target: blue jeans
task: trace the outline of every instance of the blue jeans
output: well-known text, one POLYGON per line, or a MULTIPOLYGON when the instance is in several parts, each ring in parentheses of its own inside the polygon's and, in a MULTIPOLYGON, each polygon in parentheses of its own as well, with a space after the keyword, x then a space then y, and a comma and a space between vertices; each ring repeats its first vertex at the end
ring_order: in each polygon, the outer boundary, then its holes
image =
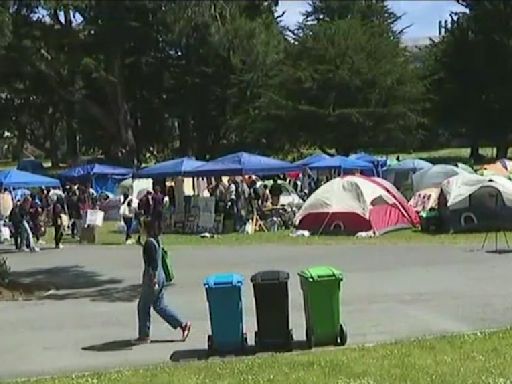
POLYGON ((26 248, 28 244, 28 246, 30 250, 34 250, 35 249, 35 245, 33 240, 33 236, 29 225, 26 219, 25 221, 25 218, 22 222, 21 227, 21 248, 26 248))
POLYGON ((159 288, 155 291, 149 283, 145 282, 142 284, 142 288, 138 304, 138 337, 150 337, 151 318, 151 306, 159 316, 170 326, 174 329, 180 328, 183 326, 183 322, 175 312, 171 308, 166 305, 163 286, 165 282, 159 283, 159 288))

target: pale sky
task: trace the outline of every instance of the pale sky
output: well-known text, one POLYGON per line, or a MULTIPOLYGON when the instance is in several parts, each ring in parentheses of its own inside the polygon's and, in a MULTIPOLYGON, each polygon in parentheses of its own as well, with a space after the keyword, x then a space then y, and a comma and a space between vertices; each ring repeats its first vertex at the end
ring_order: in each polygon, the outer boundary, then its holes
MULTIPOLYGON (((415 0, 403 1, 389 0, 391 7, 398 15, 405 14, 399 24, 400 28, 408 25, 412 25, 405 33, 405 38, 414 38, 432 36, 438 35, 438 20, 448 18, 450 12, 465 10, 454 1, 445 1, 441 0, 435 1, 425 1, 415 0)), ((301 15, 308 7, 307 0, 281 0, 279 3, 278 12, 286 11, 283 17, 283 23, 288 26, 293 27, 296 23, 302 19, 301 15)))

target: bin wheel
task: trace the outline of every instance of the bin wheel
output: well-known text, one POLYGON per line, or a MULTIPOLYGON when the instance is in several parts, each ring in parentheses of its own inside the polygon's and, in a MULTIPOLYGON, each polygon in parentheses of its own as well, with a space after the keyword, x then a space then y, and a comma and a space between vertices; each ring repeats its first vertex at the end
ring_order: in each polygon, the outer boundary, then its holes
POLYGON ((313 349, 314 345, 314 340, 312 335, 310 335, 310 333, 308 329, 306 329, 306 337, 307 345, 309 349, 313 349))
POLYGON ((242 342, 242 351, 246 351, 248 348, 248 341, 247 334, 245 333, 243 333, 242 342))
POLYGON ((258 332, 256 331, 254 335, 255 345, 258 349, 260 347, 259 343, 258 332))
POLYGON ((287 351, 292 351, 293 349, 293 340, 294 342, 293 334, 293 330, 291 329, 290 328, 288 338, 288 342, 287 351))
POLYGON ((213 352, 213 346, 212 335, 208 335, 207 342, 207 346, 208 354, 212 354, 213 352))
POLYGON ((346 328, 342 325, 344 324, 340 324, 339 335, 338 339, 338 343, 340 346, 344 346, 346 345, 348 340, 348 336, 346 328))

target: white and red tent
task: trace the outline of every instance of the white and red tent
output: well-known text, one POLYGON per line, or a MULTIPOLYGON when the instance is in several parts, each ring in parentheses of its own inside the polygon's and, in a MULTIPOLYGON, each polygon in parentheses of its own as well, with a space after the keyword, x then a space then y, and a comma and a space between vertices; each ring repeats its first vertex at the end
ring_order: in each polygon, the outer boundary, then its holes
POLYGON ((339 232, 353 234, 371 231, 380 234, 396 229, 418 227, 420 221, 418 215, 396 188, 391 183, 376 177, 368 177, 360 175, 351 175, 333 179, 318 189, 305 203, 294 219, 298 229, 318 233, 339 232))

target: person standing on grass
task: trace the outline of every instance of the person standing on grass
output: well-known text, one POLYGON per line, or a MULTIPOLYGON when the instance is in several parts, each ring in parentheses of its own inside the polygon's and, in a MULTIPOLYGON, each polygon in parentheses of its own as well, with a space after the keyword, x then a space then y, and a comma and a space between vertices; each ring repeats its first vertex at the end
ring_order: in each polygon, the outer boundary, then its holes
POLYGON ((133 206, 133 200, 130 196, 126 201, 126 202, 122 207, 122 218, 126 229, 126 233, 125 240, 126 244, 132 244, 131 234, 135 216, 136 210, 133 206))
POLYGON ((54 227, 54 244, 56 249, 62 249, 62 244, 61 244, 63 237, 63 221, 62 216, 64 213, 64 208, 65 202, 62 196, 58 196, 52 207, 52 223, 54 227))
POLYGON ((162 265, 162 255, 161 245, 155 230, 155 226, 153 221, 145 219, 143 225, 145 229, 147 238, 143 246, 143 258, 144 266, 141 291, 138 303, 138 338, 133 342, 136 344, 144 344, 150 342, 150 333, 151 323, 150 318, 151 312, 151 308, 170 326, 174 329, 180 329, 182 333, 182 342, 187 339, 191 329, 191 323, 182 321, 178 315, 170 308, 166 305, 165 301, 164 288, 166 280, 162 265))
POLYGON ((21 238, 21 233, 22 219, 20 209, 21 209, 19 201, 16 201, 9 215, 9 221, 12 227, 12 231, 13 231, 12 235, 16 251, 22 249, 21 238))
POLYGON ((141 240, 141 236, 143 229, 143 223, 146 221, 143 219, 150 219, 152 207, 151 201, 152 191, 148 190, 141 198, 138 203, 137 211, 136 216, 138 223, 139 230, 139 234, 137 238, 137 244, 142 245, 141 240))
POLYGON ((27 251, 27 247, 31 252, 39 252, 39 249, 35 246, 33 236, 29 225, 31 200, 29 196, 26 196, 22 201, 20 205, 21 227, 21 246, 23 251, 27 251))
POLYGON ((159 186, 154 187, 154 192, 152 196, 152 201, 151 218, 155 225, 154 227, 157 237, 161 235, 163 231, 163 217, 164 201, 164 197, 162 194, 159 186))
POLYGON ((279 206, 281 196, 283 191, 281 185, 276 177, 274 177, 271 185, 269 189, 271 200, 272 207, 279 206))

